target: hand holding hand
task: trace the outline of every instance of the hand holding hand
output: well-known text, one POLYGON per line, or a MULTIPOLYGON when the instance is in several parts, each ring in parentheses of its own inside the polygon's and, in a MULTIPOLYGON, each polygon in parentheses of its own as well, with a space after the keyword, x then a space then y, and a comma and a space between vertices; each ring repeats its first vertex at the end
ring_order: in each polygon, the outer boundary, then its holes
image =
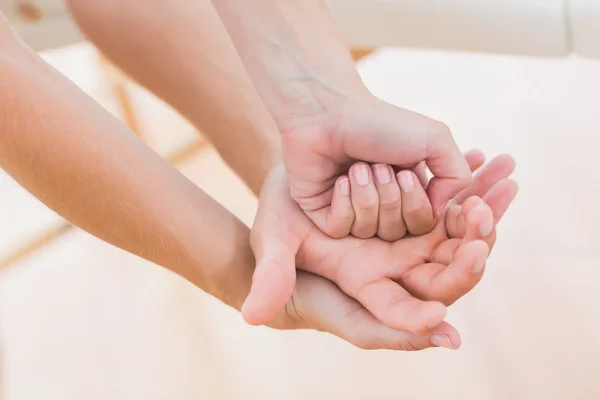
MULTIPOLYGON (((251 293, 243 309, 246 320, 255 324, 265 323, 283 306, 293 291, 296 265, 302 268, 326 277, 334 282, 347 294, 357 299, 379 319, 394 328, 420 332, 440 324, 445 315, 445 307, 439 301, 450 303, 466 293, 479 281, 489 249, 494 242, 494 218, 498 220, 510 204, 516 192, 516 183, 506 179, 515 167, 510 157, 499 157, 490 163, 477 177, 471 186, 457 197, 457 203, 451 206, 443 221, 428 235, 388 243, 377 239, 362 240, 350 237, 342 240, 331 239, 317 230, 290 199, 282 171, 274 171, 265 184, 257 217, 251 239, 257 262, 251 293), (458 286, 440 287, 436 283, 450 278, 458 286), (466 202, 465 197, 482 196, 485 203, 475 198, 466 202), (410 318, 406 312, 420 310, 410 318), (418 298, 413 298, 410 293, 418 294, 418 298), (481 270, 474 274, 473 269, 481 270), (403 283, 404 288, 395 282, 403 283)), ((470 157, 474 169, 481 164, 481 157, 476 154, 470 157)))
MULTIPOLYGON (((322 112, 281 123, 284 163, 292 197, 316 226, 331 237, 342 238, 351 233, 358 238, 370 238, 376 234, 384 240, 396 240, 402 230, 383 227, 379 230, 377 223, 378 210, 371 205, 378 203, 387 207, 388 198, 378 202, 372 178, 386 178, 386 167, 382 165, 370 172, 364 164, 355 165, 350 171, 350 182, 359 187, 371 186, 370 190, 364 189, 365 197, 356 204, 353 221, 347 214, 340 215, 336 210, 336 197, 348 192, 346 183, 340 176, 347 175, 349 166, 358 161, 389 164, 396 170, 414 168, 420 180, 425 178, 424 170, 426 165, 435 177, 426 186, 427 199, 431 207, 425 223, 412 226, 416 234, 422 234, 432 229, 436 218, 450 200, 469 184, 471 177, 469 166, 456 145, 448 128, 442 123, 379 100, 368 94, 349 96, 346 100, 322 112), (368 202, 368 209, 362 209, 362 201, 368 202)), ((406 186, 411 185, 410 176, 406 175, 406 186)))

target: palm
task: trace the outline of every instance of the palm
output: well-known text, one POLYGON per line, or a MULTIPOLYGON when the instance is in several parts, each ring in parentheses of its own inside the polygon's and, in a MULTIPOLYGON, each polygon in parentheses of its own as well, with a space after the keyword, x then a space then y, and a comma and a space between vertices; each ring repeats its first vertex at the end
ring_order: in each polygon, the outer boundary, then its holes
MULTIPOLYGON (((421 299, 439 301, 449 305, 470 290, 481 277, 481 273, 472 273, 468 267, 476 266, 467 260, 455 268, 451 267, 460 239, 449 239, 447 233, 455 237, 464 237, 464 229, 449 215, 431 234, 416 238, 407 238, 392 244, 375 239, 363 240, 352 238, 333 240, 321 233, 290 198, 282 171, 272 173, 264 186, 259 211, 252 235, 252 240, 258 263, 251 296, 255 297, 253 310, 246 309, 244 314, 247 319, 260 323, 272 316, 288 299, 294 287, 295 261, 302 267, 335 281, 347 294, 359 299, 361 304, 344 295, 336 285, 321 277, 300 272, 291 304, 302 310, 292 314, 304 316, 303 325, 331 332, 363 347, 422 348, 430 345, 427 337, 412 335, 401 329, 392 329, 382 324, 380 320, 395 328, 407 327, 414 331, 421 326, 438 325, 434 332, 440 332, 455 345, 459 339, 455 330, 445 323, 439 324, 441 303, 423 302, 409 295, 411 293, 421 299), (353 333, 358 325, 362 334, 357 336, 353 333), (396 314, 399 306, 408 312, 396 314), (430 320, 418 320, 421 314, 430 320)), ((505 179, 513 170, 512 160, 505 158, 492 161, 465 192, 458 196, 461 202, 469 195, 480 195, 491 206, 497 223, 517 192, 514 182, 505 179)), ((466 253, 487 252, 487 246, 475 240, 476 248, 466 253)), ((493 245, 492 235, 489 244, 493 245)))
MULTIPOLYGON (((450 297, 438 290, 440 280, 447 279, 442 271, 454 261, 454 251, 458 246, 459 239, 448 239, 443 218, 435 230, 424 236, 402 239, 392 244, 375 238, 366 240, 349 237, 338 240, 330 238, 317 229, 286 193, 285 177, 280 173, 272 177, 265 187, 273 187, 272 191, 265 192, 262 198, 262 212, 277 220, 277 232, 273 232, 287 249, 287 254, 296 254, 295 261, 299 268, 324 277, 337 284, 344 293, 357 300, 382 322, 393 328, 420 331, 435 327, 441 323, 445 315, 445 306, 438 302, 424 302, 411 296, 409 292, 414 291, 430 299, 437 296, 450 297), (406 289, 397 283, 403 281, 408 285, 406 289)), ((484 261, 487 256, 489 247, 481 241, 470 244, 471 252, 477 252, 473 258, 484 261)), ((492 218, 490 210, 488 217, 492 218)))

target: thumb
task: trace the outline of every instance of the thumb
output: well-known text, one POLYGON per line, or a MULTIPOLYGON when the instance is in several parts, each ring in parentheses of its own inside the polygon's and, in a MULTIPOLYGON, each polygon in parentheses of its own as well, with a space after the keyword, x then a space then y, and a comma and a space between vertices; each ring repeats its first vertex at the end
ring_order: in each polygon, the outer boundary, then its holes
POLYGON ((440 122, 382 101, 363 103, 360 110, 353 110, 339 123, 344 139, 344 149, 347 155, 353 158, 370 162, 385 163, 403 167, 409 167, 424 161, 434 177, 426 189, 434 211, 437 211, 469 184, 471 177, 471 173, 468 163, 456 144, 449 128, 440 122))
POLYGON ((254 273, 250 292, 241 309, 244 320, 251 325, 259 325, 268 323, 285 305, 292 295, 295 285, 296 276, 295 251, 290 250, 284 241, 274 232, 269 232, 264 226, 256 225, 251 235, 251 246, 256 258, 256 268, 254 273))

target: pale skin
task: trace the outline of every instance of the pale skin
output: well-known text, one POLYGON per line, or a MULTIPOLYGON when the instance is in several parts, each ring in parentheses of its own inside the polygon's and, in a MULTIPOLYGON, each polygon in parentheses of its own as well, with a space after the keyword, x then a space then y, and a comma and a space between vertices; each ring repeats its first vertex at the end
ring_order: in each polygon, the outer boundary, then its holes
MULTIPOLYGON (((2 27, 1 35, 3 83, 2 97, 3 108, 11 118, 2 118, 2 167, 45 203, 84 229, 109 242, 171 269, 238 309, 248 289, 252 267, 247 246, 247 230, 227 212, 219 207, 141 143, 134 135, 66 80, 21 46, 6 28, 2 27), (153 171, 151 178, 141 172, 153 171), (211 227, 208 233, 198 226, 211 227), (164 191, 156 191, 157 187, 170 188, 164 191), (223 223, 227 229, 216 228, 223 223), (120 164, 125 158, 128 165, 120 164)), ((347 321, 347 309, 357 307, 357 303, 325 280, 312 275, 300 274, 292 305, 277 314, 270 324, 277 327, 310 328, 327 330, 364 348, 424 348, 441 343, 433 337, 443 336, 451 339, 453 333, 444 323, 422 336, 387 327, 367 312, 360 312, 358 320, 347 321), (356 322, 365 325, 360 337, 355 333, 356 322), (322 307, 330 301, 331 307, 322 307)), ((464 288, 454 291, 460 297, 464 288)))
MULTIPOLYGON (((221 156, 255 193, 259 193, 262 182, 255 177, 264 177, 280 160, 280 134, 274 121, 250 80, 220 19, 209 0, 186 1, 136 0, 125 3, 115 0, 69 0, 70 9, 85 33, 110 60, 129 75, 175 108, 209 138, 221 156), (254 159, 244 156, 249 153, 258 155, 254 159)), ((377 229, 377 237, 393 242, 408 233, 417 235, 428 232, 433 228, 435 221, 429 199, 418 192, 418 210, 401 201, 397 181, 382 182, 380 170, 391 167, 383 165, 374 167, 366 185, 352 185, 352 211, 336 200, 341 190, 334 190, 331 211, 328 215, 328 225, 342 238, 352 232, 368 232, 377 229)), ((357 164, 349 173, 350 182, 356 182, 354 170, 362 164, 357 164)))
MULTIPOLYGON (((456 145, 447 127, 437 121, 376 99, 363 84, 339 29, 329 11, 325 0, 296 1, 292 0, 212 0, 257 90, 277 124, 282 135, 283 159, 292 195, 310 219, 324 232, 333 237, 345 237, 350 233, 361 238, 368 238, 380 233, 389 241, 401 238, 402 230, 378 232, 377 213, 356 208, 354 223, 351 227, 330 222, 332 215, 331 207, 335 182, 356 161, 388 164, 403 168, 416 168, 421 177, 425 162, 435 177, 426 187, 432 207, 428 220, 411 233, 422 234, 433 228, 433 220, 447 202, 468 184, 471 177, 467 162, 456 145)), ((358 180, 364 180, 366 172, 361 173, 361 168, 354 168, 352 175, 358 180)), ((400 224, 400 215, 393 216, 400 224)))
MULTIPOLYGON (((237 110, 252 104, 252 117, 272 121, 252 87, 242 96, 236 96, 242 89, 246 90, 251 85, 216 14, 208 1, 163 3, 157 0, 141 3, 129 2, 127 7, 116 1, 70 1, 72 11, 86 33, 114 62, 140 82, 176 107, 214 141, 225 160, 237 160, 239 166, 239 156, 231 156, 240 139, 251 148, 260 149, 252 137, 257 134, 262 135, 262 141, 276 140, 279 134, 274 123, 264 122, 252 122, 247 130, 228 129, 229 120, 235 117, 228 110, 222 111, 220 105, 230 103, 230 109, 237 110), (235 81, 235 86, 221 84, 225 80, 235 81), (212 84, 216 89, 203 90, 203 86, 212 84), (175 61, 165 63, 164 59, 175 61)), ((336 205, 354 215, 342 219, 357 230, 370 229, 373 224, 372 218, 364 218, 368 213, 379 218, 379 236, 391 241, 409 232, 417 234, 430 231, 434 224, 433 211, 423 187, 428 182, 422 182, 422 170, 417 169, 420 185, 415 185, 414 190, 400 190, 398 184, 407 173, 412 180, 411 171, 401 171, 396 181, 395 171, 389 174, 395 179, 383 182, 379 168, 391 168, 386 165, 375 165, 369 173, 369 183, 360 185, 352 172, 365 164, 358 164, 350 169, 350 177, 344 176, 338 178, 339 186, 347 180, 352 197, 337 196, 343 201, 336 201, 335 193, 330 215, 335 216, 339 213, 336 205)), ((278 255, 269 253, 275 246, 269 245, 263 249, 255 248, 258 259, 269 273, 263 279, 255 277, 256 290, 255 297, 257 307, 252 307, 252 297, 244 310, 245 318, 253 324, 266 323, 289 298, 294 283, 295 267, 293 257, 284 261, 289 267, 283 272, 269 269, 278 255), (279 285, 281 278, 292 285, 279 285), (284 288, 280 292, 272 288, 284 288)), ((255 225, 254 237, 272 238, 278 223, 255 225)), ((265 174, 249 185, 255 189, 265 174)), ((436 318, 443 314, 438 304, 436 318)), ((405 326, 418 326, 411 322, 407 321, 405 326)), ((299 217, 294 223, 305 224, 299 217)), ((404 322, 390 322, 401 327, 404 322)), ((271 161, 278 157, 266 157, 271 161)))

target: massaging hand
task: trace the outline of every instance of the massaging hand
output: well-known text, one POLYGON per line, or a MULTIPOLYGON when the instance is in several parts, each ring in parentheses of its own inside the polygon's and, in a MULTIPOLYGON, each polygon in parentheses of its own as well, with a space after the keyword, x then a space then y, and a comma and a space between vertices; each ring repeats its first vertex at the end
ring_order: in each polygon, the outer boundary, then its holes
MULTIPOLYGON (((354 237, 369 238, 376 235, 385 240, 392 241, 399 239, 407 232, 417 235, 429 232, 435 224, 435 216, 446 203, 469 184, 471 176, 468 164, 456 145, 448 128, 440 122, 381 101, 369 94, 349 97, 338 105, 320 113, 316 113, 279 124, 282 133, 284 161, 292 198, 321 231, 335 238, 342 238, 351 233, 354 237), (435 176, 427 186, 427 200, 429 211, 412 219, 414 223, 404 222, 399 213, 390 219, 390 211, 385 202, 377 201, 377 193, 373 188, 367 191, 366 206, 357 201, 350 213, 341 215, 335 211, 335 196, 348 192, 347 186, 337 178, 348 173, 348 167, 356 161, 389 164, 397 168, 414 168, 419 178, 424 179, 425 164, 435 176), (382 219, 388 221, 389 225, 381 224, 382 219)), ((387 167, 381 166, 381 174, 373 173, 363 165, 352 169, 349 178, 358 187, 381 185, 385 186, 388 182, 387 167)))
MULTIPOLYGON (((440 326, 445 316, 445 307, 470 290, 480 280, 486 258, 495 239, 494 226, 508 207, 516 192, 516 184, 507 178, 515 167, 510 157, 502 156, 489 163, 468 188, 461 192, 432 232, 421 237, 410 237, 391 243, 375 238, 364 240, 352 237, 337 240, 328 237, 318 230, 290 198, 283 171, 277 170, 272 173, 264 185, 258 213, 251 236, 251 242, 257 261, 251 292, 242 310, 247 322, 254 324, 266 323, 286 303, 293 291, 297 264, 300 268, 329 279, 345 293, 356 300, 377 319, 393 329, 419 333, 427 332, 432 328, 440 326)), ((477 152, 468 156, 474 170, 481 164, 482 158, 477 152)))

